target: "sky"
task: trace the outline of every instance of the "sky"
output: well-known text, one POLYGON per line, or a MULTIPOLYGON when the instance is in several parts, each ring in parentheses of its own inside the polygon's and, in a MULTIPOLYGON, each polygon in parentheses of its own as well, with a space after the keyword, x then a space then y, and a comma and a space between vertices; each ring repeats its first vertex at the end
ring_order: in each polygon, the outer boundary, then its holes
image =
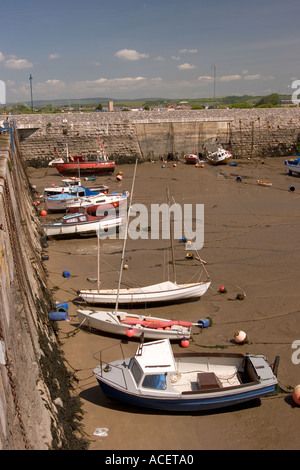
POLYGON ((27 102, 31 100, 30 87, 31 83, 33 100, 79 99, 101 97, 116 99, 163 98, 176 100, 180 99, 235 95, 267 95, 271 93, 292 94, 292 82, 300 78, 300 34, 299 30, 300 10, 299 0, 139 0, 16 0, 2 3, 0 10, 0 103, 4 88, 6 103, 27 102))

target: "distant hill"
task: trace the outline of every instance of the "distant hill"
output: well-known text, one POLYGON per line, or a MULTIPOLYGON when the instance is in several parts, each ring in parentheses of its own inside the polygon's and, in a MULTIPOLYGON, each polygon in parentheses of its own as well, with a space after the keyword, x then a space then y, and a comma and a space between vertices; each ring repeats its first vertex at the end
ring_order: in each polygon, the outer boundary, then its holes
MULTIPOLYGON (((50 104, 54 107, 59 108, 63 107, 84 108, 94 108, 100 104, 104 107, 108 106, 109 101, 113 102, 115 107, 142 107, 147 106, 151 107, 155 106, 160 107, 166 107, 174 105, 180 106, 181 105, 193 107, 192 108, 217 105, 218 106, 227 106, 239 103, 246 103, 254 106, 265 97, 263 96, 258 96, 244 95, 242 96, 233 95, 229 96, 212 98, 214 97, 189 99, 183 97, 179 99, 158 98, 156 97, 150 98, 128 99, 118 99, 110 97, 100 97, 76 99, 37 100, 34 100, 34 108, 41 108, 50 104)), ((292 98, 288 95, 280 95, 280 100, 289 100, 292 98)), ((31 102, 26 102, 21 103, 31 108, 31 102)), ((6 107, 12 106, 17 103, 7 103, 6 107)))

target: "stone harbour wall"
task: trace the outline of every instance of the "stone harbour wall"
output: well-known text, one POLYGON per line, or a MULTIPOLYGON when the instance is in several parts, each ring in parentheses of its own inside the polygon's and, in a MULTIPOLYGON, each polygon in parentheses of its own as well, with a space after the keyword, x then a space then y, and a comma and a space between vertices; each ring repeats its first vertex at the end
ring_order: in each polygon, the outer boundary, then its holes
POLYGON ((54 327, 49 320, 49 313, 53 307, 51 294, 47 289, 45 268, 42 259, 42 250, 40 226, 33 200, 30 186, 25 173, 21 157, 19 144, 16 133, 12 131, 0 131, 0 450, 41 450, 85 448, 78 437, 74 437, 73 431, 76 427, 76 415, 79 411, 70 395, 72 386, 72 379, 68 374, 57 343, 54 327))
POLYGON ((118 163, 134 161, 137 157, 140 161, 145 161, 171 158, 182 159, 185 154, 193 151, 205 154, 206 152, 215 150, 219 144, 231 151, 236 158, 245 158, 290 155, 295 153, 300 134, 300 107, 290 108, 217 109, 190 111, 177 110, 169 111, 149 111, 45 114, 36 114, 12 116, 18 128, 22 154, 28 165, 46 165, 55 155, 55 147, 60 155, 64 153, 68 144, 69 153, 82 155, 95 154, 100 147, 100 140, 104 142, 107 155, 118 163))

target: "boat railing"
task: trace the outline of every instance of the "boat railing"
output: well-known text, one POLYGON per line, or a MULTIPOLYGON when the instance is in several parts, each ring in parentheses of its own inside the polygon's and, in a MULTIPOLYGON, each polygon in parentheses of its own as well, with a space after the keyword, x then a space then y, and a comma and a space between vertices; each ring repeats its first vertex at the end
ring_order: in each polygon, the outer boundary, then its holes
MULTIPOLYGON (((113 365, 113 364, 106 360, 103 360, 103 353, 113 348, 119 347, 121 351, 122 357, 125 361, 125 357, 124 352, 122 346, 122 342, 119 343, 115 344, 101 350, 95 353, 94 353, 93 357, 97 360, 99 361, 100 374, 102 378, 103 376, 104 378, 105 374, 113 369, 117 371, 122 376, 123 380, 123 386, 120 381, 120 377, 118 377, 118 381, 116 382, 115 383, 121 386, 125 389, 128 389, 126 380, 123 369, 117 365, 113 365)), ((114 381, 110 378, 111 382, 115 382, 114 381)))

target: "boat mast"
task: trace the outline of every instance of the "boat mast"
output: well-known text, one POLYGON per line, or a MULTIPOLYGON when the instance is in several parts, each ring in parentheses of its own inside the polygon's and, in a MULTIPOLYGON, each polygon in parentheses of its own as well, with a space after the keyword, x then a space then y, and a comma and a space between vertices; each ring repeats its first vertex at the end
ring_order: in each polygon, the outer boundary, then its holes
POLYGON ((122 253, 120 270, 119 275, 119 279, 117 292, 117 296, 115 308, 115 313, 117 313, 118 304, 119 298, 119 294, 121 283, 123 269, 124 263, 125 251, 128 233, 129 220, 133 194, 135 179, 136 174, 137 162, 138 160, 136 159, 133 178, 131 191, 130 196, 129 206, 127 214, 127 223, 126 221, 124 240, 122 253))
POLYGON ((174 281, 176 284, 176 273, 175 262, 174 249, 173 230, 173 226, 170 211, 170 201, 169 192, 169 188, 167 188, 167 198, 169 214, 170 228, 171 249, 172 254, 172 258, 173 272, 174 281))

